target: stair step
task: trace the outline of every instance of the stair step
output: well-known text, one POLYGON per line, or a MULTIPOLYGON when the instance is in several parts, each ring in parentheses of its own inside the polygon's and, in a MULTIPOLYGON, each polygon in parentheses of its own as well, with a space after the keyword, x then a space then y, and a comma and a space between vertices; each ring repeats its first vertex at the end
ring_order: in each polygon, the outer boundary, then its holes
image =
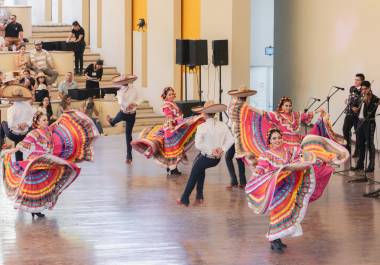
POLYGON ((57 31, 53 31, 49 32, 33 32, 32 34, 32 38, 43 38, 41 39, 50 38, 58 38, 62 37, 67 38, 70 33, 71 32, 65 31, 61 31, 55 32, 57 31))

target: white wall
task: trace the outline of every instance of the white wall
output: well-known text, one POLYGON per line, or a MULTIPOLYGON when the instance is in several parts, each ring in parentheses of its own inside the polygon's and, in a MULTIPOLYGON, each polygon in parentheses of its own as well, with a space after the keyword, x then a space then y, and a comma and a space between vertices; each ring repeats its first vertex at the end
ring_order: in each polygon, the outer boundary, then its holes
MULTIPOLYGON (((77 20, 81 25, 82 21, 82 1, 76 0, 63 0, 62 3, 62 23, 65 24, 69 24, 71 25, 73 21, 77 20)), ((112 0, 113 3, 116 0, 112 0)))
POLYGON ((273 47, 274 37, 274 0, 251 0, 251 30, 250 34, 251 38, 251 66, 273 66, 273 56, 265 56, 265 47, 272 45, 273 47))
POLYGON ((100 52, 102 51, 97 48, 98 45, 97 42, 97 34, 98 30, 97 25, 98 27, 97 18, 97 0, 90 0, 90 42, 92 51, 100 52))
POLYGON ((44 23, 45 19, 45 0, 28 0, 28 5, 32 6, 32 23, 33 25, 37 24, 41 24, 44 23))
POLYGON ((125 28, 124 21, 125 1, 121 0, 113 0, 111 1, 103 1, 102 16, 102 40, 103 38, 102 56, 104 59, 106 65, 115 66, 121 73, 125 73, 125 28))
POLYGON ((156 112, 160 112, 160 108, 162 104, 160 97, 163 88, 167 86, 172 86, 174 78, 174 64, 175 60, 173 51, 175 50, 174 39, 174 19, 173 15, 174 11, 174 0, 148 0, 147 10, 148 16, 147 20, 149 29, 147 33, 148 43, 147 51, 148 55, 148 67, 147 71, 148 77, 148 87, 143 92, 145 99, 149 100, 156 112))

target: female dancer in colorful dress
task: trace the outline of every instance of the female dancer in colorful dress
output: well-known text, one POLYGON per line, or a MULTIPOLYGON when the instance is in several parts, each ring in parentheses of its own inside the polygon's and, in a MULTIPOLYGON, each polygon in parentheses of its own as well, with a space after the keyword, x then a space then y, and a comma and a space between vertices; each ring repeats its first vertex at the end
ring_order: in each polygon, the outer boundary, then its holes
MULTIPOLYGON (((314 165, 321 163, 342 163, 346 161, 349 155, 346 149, 342 146, 326 138, 313 135, 309 135, 305 137, 301 145, 291 145, 285 144, 282 138, 283 134, 280 130, 275 128, 268 131, 267 143, 268 149, 259 156, 256 168, 251 178, 246 187, 246 192, 249 205, 257 214, 265 214, 269 213, 270 220, 269 229, 267 236, 271 244, 271 249, 278 253, 282 253, 287 246, 282 243, 281 239, 288 236, 293 237, 302 235, 301 223, 306 213, 308 203, 320 196, 314 194, 320 192, 316 187, 318 184, 315 175, 314 165)), ((330 176, 333 172, 329 172, 330 176)))
POLYGON ((166 118, 165 124, 147 128, 143 130, 139 139, 132 142, 132 147, 137 151, 143 154, 148 158, 153 157, 158 163, 167 168, 168 175, 180 175, 177 166, 181 161, 186 159, 186 152, 194 143, 195 133, 198 125, 205 121, 200 115, 186 118, 183 118, 182 112, 174 101, 176 95, 174 89, 171 87, 166 87, 163 91, 161 97, 164 101, 162 108, 162 110, 166 118))
POLYGON ((60 194, 76 179, 80 172, 80 168, 73 162, 79 162, 84 160, 91 161, 92 157, 91 145, 93 141, 99 134, 92 120, 82 113, 78 111, 67 111, 55 123, 49 126, 47 116, 41 112, 37 112, 33 119, 33 123, 34 129, 13 149, 5 151, 3 161, 3 176, 6 193, 9 198, 14 202, 14 207, 31 213, 32 216, 45 217, 41 212, 47 209, 51 210, 55 205, 60 194), (13 152, 20 151, 24 152, 26 159, 22 161, 13 161, 13 152))

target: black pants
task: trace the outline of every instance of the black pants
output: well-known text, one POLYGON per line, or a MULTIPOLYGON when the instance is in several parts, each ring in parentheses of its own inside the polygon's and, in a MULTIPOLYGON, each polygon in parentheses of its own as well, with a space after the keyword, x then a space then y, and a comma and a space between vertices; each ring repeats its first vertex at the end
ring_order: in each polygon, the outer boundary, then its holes
POLYGON ((75 71, 76 73, 81 72, 83 72, 83 57, 85 49, 85 45, 81 44, 79 44, 74 48, 75 64, 75 71))
MULTIPOLYGON (((1 130, 0 134, 2 141, 0 142, 3 142, 5 138, 6 137, 7 137, 15 143, 15 146, 25 138, 26 134, 22 135, 15 134, 10 130, 7 122, 5 121, 4 120, 1 124, 1 130)), ((15 154, 16 161, 22 161, 23 159, 23 154, 21 151, 17 151, 15 154)))
MULTIPOLYGON (((355 131, 357 130, 358 122, 358 117, 353 115, 346 115, 344 120, 343 129, 343 134, 344 138, 346 141, 346 148, 351 154, 351 140, 352 136, 351 131, 353 126, 355 131)), ((355 148, 356 152, 358 149, 358 139, 356 136, 356 141, 355 148)))
POLYGON ((197 186, 196 191, 197 189, 196 199, 202 199, 204 198, 203 194, 203 190, 205 178, 205 170, 208 168, 215 167, 221 161, 219 159, 210 158, 203 156, 200 152, 195 159, 193 164, 189 178, 183 194, 182 193, 181 202, 186 205, 190 204, 189 203, 189 198, 196 184, 197 186))
POLYGON ((133 128, 135 121, 136 117, 136 113, 128 114, 126 114, 121 111, 119 111, 115 117, 110 122, 112 126, 114 126, 121 121, 125 121, 125 133, 127 149, 127 159, 132 159, 132 145, 131 147, 132 135, 133 128))
POLYGON ((357 163, 357 167, 362 167, 364 166, 365 154, 366 150, 369 154, 369 163, 368 167, 374 167, 375 165, 375 150, 374 137, 376 126, 376 122, 373 120, 369 121, 359 121, 358 126, 358 135, 357 139, 358 139, 359 154, 359 158, 357 163))
MULTIPOLYGON (((235 153, 235 145, 232 145, 228 150, 225 155, 225 159, 231 180, 231 185, 238 185, 238 182, 234 167, 233 160, 235 153)), ((244 162, 240 159, 236 159, 238 167, 240 183, 240 185, 245 185, 246 183, 245 169, 244 162)))

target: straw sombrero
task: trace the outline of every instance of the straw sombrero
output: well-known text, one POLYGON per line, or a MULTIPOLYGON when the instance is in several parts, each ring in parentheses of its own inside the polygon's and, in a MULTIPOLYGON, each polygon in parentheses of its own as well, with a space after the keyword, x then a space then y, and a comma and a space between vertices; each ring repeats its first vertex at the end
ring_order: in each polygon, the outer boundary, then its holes
POLYGON ((227 109, 227 106, 223 104, 215 104, 214 101, 207 101, 202 108, 202 106, 200 106, 192 108, 192 111, 198 113, 204 113, 209 114, 223 112, 227 109))
POLYGON ((1 97, 4 98, 5 98, 10 101, 24 101, 29 100, 33 98, 32 95, 31 91, 24 87, 20 85, 8 85, 3 88, 1 92, 1 97))
POLYGON ((112 79, 113 84, 118 85, 127 85, 131 83, 132 83, 137 80, 137 76, 132 74, 127 74, 129 75, 123 75, 117 76, 112 79))
POLYGON ((238 89, 235 89, 228 92, 229 95, 235 97, 248 97, 257 94, 257 91, 255 90, 250 89, 245 86, 243 86, 238 89))

